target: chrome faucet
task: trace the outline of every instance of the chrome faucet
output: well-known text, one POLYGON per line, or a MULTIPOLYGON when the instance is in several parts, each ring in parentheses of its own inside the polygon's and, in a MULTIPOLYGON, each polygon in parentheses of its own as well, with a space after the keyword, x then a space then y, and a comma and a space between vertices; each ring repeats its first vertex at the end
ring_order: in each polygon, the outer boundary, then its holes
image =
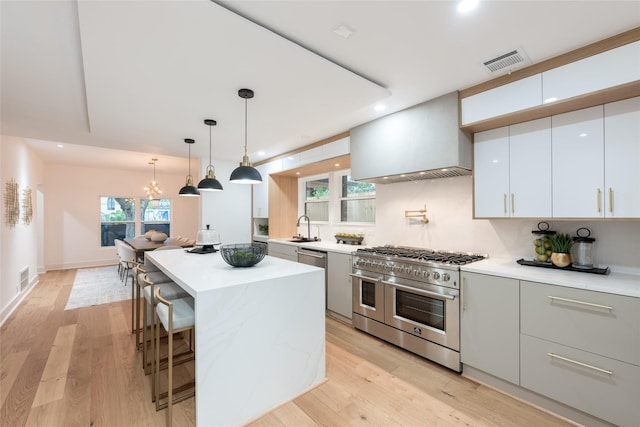
POLYGON ((310 231, 310 221, 309 217, 305 214, 298 218, 296 226, 299 227, 301 219, 306 218, 307 222, 308 230, 308 234, 307 239, 310 240, 311 240, 310 231))

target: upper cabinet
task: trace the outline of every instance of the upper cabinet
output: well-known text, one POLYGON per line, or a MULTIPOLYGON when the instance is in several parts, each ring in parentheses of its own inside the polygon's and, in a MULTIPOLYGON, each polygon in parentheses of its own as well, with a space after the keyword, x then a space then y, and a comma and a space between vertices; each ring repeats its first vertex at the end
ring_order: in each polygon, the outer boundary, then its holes
POLYGON ((474 142, 474 185, 475 217, 551 217, 551 118, 537 120, 477 133, 474 142))
POLYGON ((640 41, 638 41, 585 58, 542 73, 542 95, 543 102, 554 102, 632 82, 640 79, 640 41))
POLYGON ((630 99, 482 132, 475 134, 474 151, 474 197, 475 217, 600 218, 640 218, 640 97, 630 99))
POLYGON ((604 184, 604 145, 603 122, 603 106, 598 106, 552 117, 552 164, 553 186, 553 216, 563 218, 604 218, 604 211, 602 195, 604 184))
POLYGON ((617 218, 640 218, 640 97, 634 98, 604 105, 604 123, 605 145, 604 164, 605 176, 604 189, 605 195, 604 204, 606 217, 617 218))
POLYGON ((633 97, 640 96, 640 26, 626 32, 527 67, 460 91, 460 103, 461 107, 460 124, 461 129, 474 133, 605 104, 633 97))
POLYGON ((536 75, 521 79, 511 83, 461 99, 461 119, 463 125, 499 116, 524 109, 541 105, 542 101, 542 74, 536 74, 536 75))

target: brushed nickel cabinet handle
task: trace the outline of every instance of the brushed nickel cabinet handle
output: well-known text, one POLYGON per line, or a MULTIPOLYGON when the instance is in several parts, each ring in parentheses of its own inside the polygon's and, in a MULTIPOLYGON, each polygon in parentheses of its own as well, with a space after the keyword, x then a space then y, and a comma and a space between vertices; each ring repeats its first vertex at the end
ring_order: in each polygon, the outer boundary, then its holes
POLYGON ((515 214, 515 197, 514 193, 511 193, 511 213, 514 214, 515 214))
POLYGON ((609 212, 612 213, 613 213, 613 191, 611 187, 609 187, 608 190, 608 196, 609 212))
POLYGON ((506 216, 508 211, 507 210, 507 195, 505 192, 503 195, 503 208, 505 216, 506 216))
POLYGON ((597 371, 600 372, 610 375, 613 375, 613 371, 608 370, 591 365, 581 362, 572 359, 557 355, 553 353, 548 353, 546 354, 552 358, 553 358, 561 360, 597 371))
POLYGON ((614 309, 613 306, 610 306, 598 304, 587 302, 576 300, 559 297, 553 296, 548 296, 551 300, 555 300, 572 303, 577 304, 584 305, 597 308, 600 308, 612 311, 614 309))
POLYGON ((597 212, 600 213, 601 213, 602 209, 601 208, 601 189, 599 188, 597 188, 597 212))

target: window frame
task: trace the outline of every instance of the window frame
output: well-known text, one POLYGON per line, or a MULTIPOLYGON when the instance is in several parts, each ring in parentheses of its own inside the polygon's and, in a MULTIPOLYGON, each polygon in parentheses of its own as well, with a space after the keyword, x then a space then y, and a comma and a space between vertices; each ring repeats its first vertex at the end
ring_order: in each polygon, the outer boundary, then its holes
POLYGON ((375 217, 373 222, 357 222, 341 221, 341 200, 376 199, 377 195, 362 197, 342 197, 342 176, 351 176, 351 169, 344 169, 336 171, 303 177, 298 178, 298 209, 299 215, 303 215, 306 211, 306 183, 310 181, 327 178, 329 179, 329 204, 328 221, 311 221, 312 224, 320 225, 341 226, 375 227, 375 217))
MULTIPOLYGON (((143 200, 149 200, 144 197, 135 197, 106 195, 100 195, 98 198, 98 225, 100 230, 99 237, 99 246, 102 248, 112 248, 114 245, 104 245, 103 234, 102 228, 104 224, 118 224, 133 225, 133 237, 141 235, 143 225, 152 224, 167 224, 170 231, 171 225, 173 221, 174 202, 172 198, 166 197, 161 198, 169 201, 169 219, 160 221, 143 221, 142 210, 141 212, 143 200), (114 199, 129 199, 134 201, 133 220, 102 221, 102 200, 106 197, 105 205, 107 208, 118 205, 118 209, 120 206, 114 199)), ((126 233, 124 238, 130 238, 126 233)))

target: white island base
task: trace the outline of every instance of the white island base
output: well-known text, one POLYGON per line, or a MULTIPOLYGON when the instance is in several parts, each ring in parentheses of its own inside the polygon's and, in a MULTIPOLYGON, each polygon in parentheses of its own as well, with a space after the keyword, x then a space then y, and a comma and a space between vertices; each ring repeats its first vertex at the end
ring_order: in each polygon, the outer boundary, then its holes
POLYGON ((235 268, 226 264, 218 252, 213 254, 192 254, 176 249, 144 254, 165 273, 195 298, 196 332, 196 426, 224 427, 242 425, 319 384, 325 379, 325 299, 324 270, 314 267, 267 256, 261 263, 249 268, 235 268))

